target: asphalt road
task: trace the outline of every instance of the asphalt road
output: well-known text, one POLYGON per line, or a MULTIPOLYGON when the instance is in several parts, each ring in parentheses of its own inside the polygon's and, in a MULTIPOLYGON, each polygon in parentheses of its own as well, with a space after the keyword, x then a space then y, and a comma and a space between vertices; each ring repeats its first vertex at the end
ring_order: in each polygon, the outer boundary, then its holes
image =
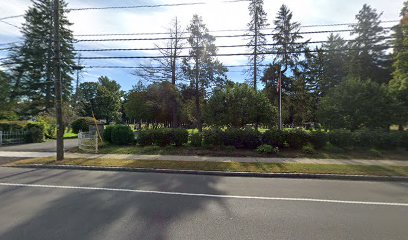
POLYGON ((205 240, 212 239, 335 239, 408 239, 408 183, 384 182, 363 182, 341 181, 246 178, 139 173, 51 170, 0 168, 0 239, 68 239, 93 239, 97 240, 146 239, 158 240, 171 239, 201 239, 205 240))

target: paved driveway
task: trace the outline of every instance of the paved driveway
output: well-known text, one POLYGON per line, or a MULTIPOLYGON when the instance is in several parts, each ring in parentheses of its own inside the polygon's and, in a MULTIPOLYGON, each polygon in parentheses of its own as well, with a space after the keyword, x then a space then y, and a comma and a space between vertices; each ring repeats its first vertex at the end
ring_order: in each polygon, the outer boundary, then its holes
MULTIPOLYGON (((49 141, 42 143, 26 144, 7 146, 0 146, 0 152, 32 152, 36 153, 55 152, 56 150, 56 141, 54 140, 49 140, 49 141)), ((0 165, 8 163, 13 161, 25 159, 30 157, 19 156, 15 157, 15 156, 11 157, 7 156, 0 156, 0 165)), ((77 147, 77 139, 68 139, 64 140, 64 147, 65 151, 77 147)))
MULTIPOLYGON (((0 151, 13 151, 20 152, 18 151, 25 152, 55 152, 56 150, 56 140, 50 140, 43 143, 26 144, 7 146, 0 146, 0 151)), ((68 139, 64 140, 64 149, 67 150, 77 147, 77 144, 78 140, 76 139, 68 139)))

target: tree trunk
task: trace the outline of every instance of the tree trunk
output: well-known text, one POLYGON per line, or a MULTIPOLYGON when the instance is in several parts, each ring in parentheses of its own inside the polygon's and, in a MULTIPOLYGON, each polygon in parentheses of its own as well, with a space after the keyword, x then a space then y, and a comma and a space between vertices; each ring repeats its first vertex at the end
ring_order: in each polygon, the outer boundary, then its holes
POLYGON ((254 90, 257 91, 257 57, 258 39, 258 12, 257 14, 258 9, 256 6, 255 13, 255 32, 254 53, 254 59, 253 64, 254 78, 253 80, 254 90))

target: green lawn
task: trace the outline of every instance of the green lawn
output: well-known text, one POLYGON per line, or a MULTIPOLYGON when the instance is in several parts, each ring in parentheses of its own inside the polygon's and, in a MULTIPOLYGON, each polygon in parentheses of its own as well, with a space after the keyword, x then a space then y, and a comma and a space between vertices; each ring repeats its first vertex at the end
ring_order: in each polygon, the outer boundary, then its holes
POLYGON ((104 159, 68 159, 64 161, 58 162, 50 158, 45 158, 41 159, 35 159, 18 161, 11 164, 21 166, 33 164, 52 165, 90 166, 107 167, 120 167, 135 168, 158 169, 187 170, 214 171, 237 172, 266 173, 297 173, 320 174, 362 175, 391 176, 408 176, 408 167, 382 166, 341 165, 300 164, 287 164, 265 163, 251 163, 229 162, 209 162, 177 161, 138 160, 126 160, 104 159))
POLYGON ((74 139, 78 137, 78 134, 77 134, 70 132, 66 132, 63 137, 65 138, 63 139, 74 139))

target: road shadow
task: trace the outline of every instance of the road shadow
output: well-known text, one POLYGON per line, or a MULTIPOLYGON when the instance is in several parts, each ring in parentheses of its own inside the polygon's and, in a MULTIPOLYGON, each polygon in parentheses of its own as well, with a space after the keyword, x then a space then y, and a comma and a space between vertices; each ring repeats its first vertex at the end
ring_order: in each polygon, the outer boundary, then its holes
MULTIPOLYGON (((17 191, 7 192, 7 199, 12 199, 14 193, 21 198, 22 191, 25 197, 29 198, 36 194, 55 194, 59 197, 41 205, 41 209, 35 209, 36 213, 8 229, 2 231, 0 239, 133 239, 153 239, 157 240, 174 239, 169 234, 169 229, 180 223, 194 218, 194 214, 206 210, 209 206, 217 208, 219 213, 227 216, 231 215, 223 199, 207 197, 170 195, 162 194, 106 191, 62 189, 37 189, 17 188, 17 191)), ((215 186, 222 179, 218 177, 165 174, 131 173, 107 173, 91 179, 84 178, 81 186, 87 186, 94 187, 99 182, 98 187, 151 190, 156 191, 197 193, 221 195, 226 194, 215 186)), ((31 183, 46 184, 43 179, 51 179, 44 175, 41 181, 30 181, 31 183)), ((53 174, 51 178, 61 178, 61 174, 53 174)), ((68 179, 75 178, 74 174, 63 177, 68 179)), ((87 176, 83 171, 78 177, 87 176)))

